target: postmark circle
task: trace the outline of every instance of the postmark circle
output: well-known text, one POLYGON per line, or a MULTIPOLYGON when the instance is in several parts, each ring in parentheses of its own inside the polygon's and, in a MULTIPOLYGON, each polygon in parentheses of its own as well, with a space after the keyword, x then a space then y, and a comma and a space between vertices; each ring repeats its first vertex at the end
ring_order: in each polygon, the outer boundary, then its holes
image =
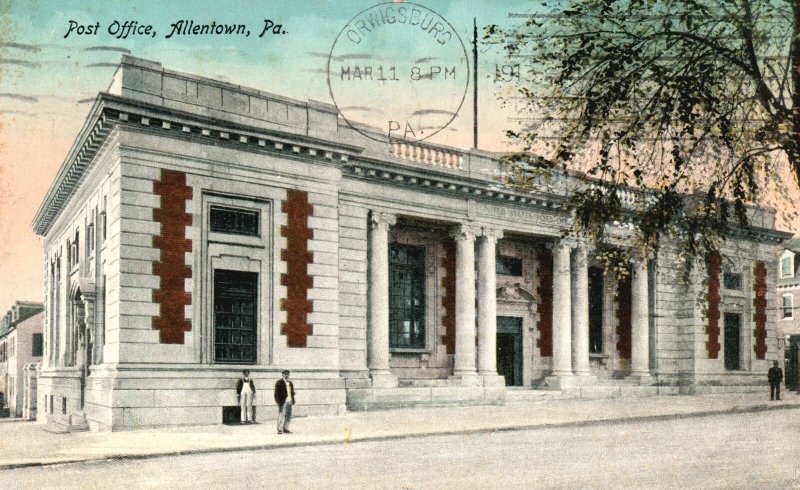
POLYGON ((376 5, 357 13, 342 29, 335 40, 328 58, 327 79, 331 97, 340 115, 353 128, 369 138, 383 142, 395 139, 422 141, 442 131, 455 119, 465 100, 469 82, 469 61, 464 43, 452 25, 440 15, 427 7, 407 2, 399 3, 389 2, 376 5))

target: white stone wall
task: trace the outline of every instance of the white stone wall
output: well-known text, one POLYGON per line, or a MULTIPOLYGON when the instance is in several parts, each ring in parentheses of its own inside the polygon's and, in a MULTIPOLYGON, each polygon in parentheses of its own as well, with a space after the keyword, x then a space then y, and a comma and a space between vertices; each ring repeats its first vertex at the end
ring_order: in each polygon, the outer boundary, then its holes
MULTIPOLYGON (((44 352, 37 393, 37 418, 42 421, 52 417, 65 417, 80 410, 80 373, 74 366, 74 360, 69 353, 73 348, 71 326, 74 322, 70 310, 71 297, 82 278, 94 282, 97 293, 97 301, 101 301, 102 275, 106 277, 106 310, 95 310, 104 318, 96 317, 99 327, 106 326, 106 340, 100 348, 104 362, 113 362, 118 356, 118 344, 113 334, 119 309, 119 296, 120 186, 119 156, 117 150, 117 132, 112 132, 98 152, 83 179, 45 237, 45 260, 47 267, 45 297, 44 352), (79 263, 71 268, 67 266, 70 251, 66 247, 67 240, 73 241, 76 231, 79 232, 79 263), (96 240, 93 252, 87 256, 87 225, 94 222, 96 240), (49 272, 51 263, 60 258, 61 265, 58 291, 53 291, 55 279, 49 272), (106 227, 106 239, 102 238, 102 221, 98 215, 105 211, 106 227), (52 399, 53 411, 49 411, 52 399), (55 292, 56 303, 52 300, 55 292)), ((110 385, 100 387, 91 378, 87 385, 84 410, 89 419, 99 417, 104 407, 111 406, 102 399, 110 397, 110 385)))
POLYGON ((169 424, 174 418, 183 423, 219 423, 222 406, 236 405, 233 384, 244 367, 249 368, 264 391, 257 403, 265 407, 260 418, 272 416, 271 384, 282 368, 292 368, 298 394, 297 414, 336 413, 344 408, 344 384, 339 378, 339 215, 335 185, 340 172, 326 165, 312 166, 298 159, 238 151, 233 149, 170 139, 153 134, 123 133, 121 253, 122 284, 119 322, 112 340, 119 342, 119 364, 113 374, 114 392, 108 406, 113 408, 98 427, 169 424), (160 224, 152 221, 152 210, 160 206, 160 198, 153 193, 153 185, 163 168, 185 172, 194 197, 186 204, 193 221, 185 236, 192 240, 192 251, 185 256, 186 263, 192 266, 192 278, 185 281, 186 290, 192 292, 192 304, 185 309, 186 318, 192 321, 192 331, 184 333, 184 344, 160 344, 158 331, 152 328, 152 318, 158 315, 158 305, 152 302, 152 292, 159 288, 159 278, 153 274, 153 263, 159 259, 160 251, 153 247, 153 236, 160 234, 160 224), (259 356, 256 365, 220 365, 213 362, 212 270, 216 265, 259 272, 259 356), (281 250, 286 247, 286 238, 281 237, 281 227, 286 224, 286 214, 280 210, 288 185, 308 192, 308 199, 314 210, 307 223, 315 235, 307 244, 315 259, 307 268, 315 286, 307 292, 314 308, 307 318, 314 328, 305 348, 288 348, 281 328, 287 313, 281 310, 281 298, 286 297, 286 287, 281 285, 281 274, 286 273, 286 263, 281 260, 281 250), (264 236, 256 248, 209 241, 204 198, 261 208, 264 236))
POLYGON ((350 377, 364 377, 367 373, 367 271, 365 267, 368 260, 367 222, 369 210, 363 206, 340 199, 339 206, 339 297, 340 301, 339 314, 339 349, 340 369, 350 377))

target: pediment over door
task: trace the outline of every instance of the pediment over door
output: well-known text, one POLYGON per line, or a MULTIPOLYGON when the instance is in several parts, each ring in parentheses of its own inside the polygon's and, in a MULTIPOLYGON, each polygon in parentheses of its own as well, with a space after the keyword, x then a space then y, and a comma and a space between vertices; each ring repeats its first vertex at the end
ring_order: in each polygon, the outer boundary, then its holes
POLYGON ((527 304, 534 303, 538 303, 538 299, 535 294, 535 293, 519 283, 512 284, 508 284, 497 288, 496 298, 498 302, 527 304))

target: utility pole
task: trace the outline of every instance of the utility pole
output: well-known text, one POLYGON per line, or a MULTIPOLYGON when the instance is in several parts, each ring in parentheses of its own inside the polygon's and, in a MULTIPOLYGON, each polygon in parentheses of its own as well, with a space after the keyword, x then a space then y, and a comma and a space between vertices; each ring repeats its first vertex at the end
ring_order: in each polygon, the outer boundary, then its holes
POLYGON ((473 18, 473 145, 474 149, 478 149, 478 48, 477 27, 476 18, 473 18))

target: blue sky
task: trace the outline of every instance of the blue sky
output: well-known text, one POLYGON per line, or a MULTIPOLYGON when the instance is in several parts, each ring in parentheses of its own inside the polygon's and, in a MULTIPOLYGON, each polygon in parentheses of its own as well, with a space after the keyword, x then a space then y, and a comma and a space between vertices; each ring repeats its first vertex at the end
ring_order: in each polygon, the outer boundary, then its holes
MULTIPOLYGON (((327 56, 339 32, 355 14, 380 2, 352 1, 185 1, 134 2, 117 0, 87 1, 0 0, 0 279, 0 315, 16 300, 42 300, 42 241, 31 231, 30 223, 83 122, 96 94, 107 89, 122 53, 161 62, 166 68, 198 74, 295 98, 331 102, 326 79, 327 56), (251 29, 250 37, 215 37, 187 36, 164 39, 172 23, 183 19, 203 23, 244 23, 251 29), (155 37, 134 36, 116 40, 106 29, 114 21, 154 25, 155 37), (283 25, 286 35, 257 38, 265 18, 283 25), (65 38, 71 20, 83 25, 101 25, 97 35, 70 35, 65 38)), ((492 2, 476 1, 416 1, 448 19, 470 50, 473 16, 480 25, 509 23, 508 12, 523 12, 531 8, 531 2, 510 0, 492 2)), ((496 62, 502 62, 502 53, 485 46, 481 48, 480 105, 482 109, 481 148, 496 150, 503 149, 503 133, 508 127, 496 98, 497 88, 490 79, 496 62)), ((468 147, 472 132, 471 106, 467 103, 445 133, 438 134, 436 141, 468 147)), ((421 41, 413 37, 407 45, 394 46, 400 52, 421 41)))

